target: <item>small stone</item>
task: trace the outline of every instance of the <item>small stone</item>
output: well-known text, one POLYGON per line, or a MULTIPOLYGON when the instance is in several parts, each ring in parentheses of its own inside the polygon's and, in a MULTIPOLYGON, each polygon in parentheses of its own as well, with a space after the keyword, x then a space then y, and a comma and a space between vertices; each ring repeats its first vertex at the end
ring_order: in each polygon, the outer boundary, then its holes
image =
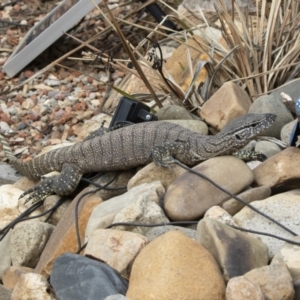
POLYGON ((207 210, 204 216, 204 218, 210 218, 220 222, 224 224, 232 225, 234 226, 238 226, 230 214, 229 214, 223 209, 219 206, 214 206, 207 210))
POLYGON ((255 151, 263 153, 267 158, 268 158, 280 152, 281 150, 281 148, 277 145, 271 142, 267 141, 260 141, 256 144, 255 149, 255 151))
POLYGON ((194 240, 196 239, 196 230, 178 226, 168 225, 164 225, 166 226, 157 226, 150 229, 145 233, 145 236, 149 239, 147 240, 151 241, 168 232, 176 230, 181 232, 190 238, 194 240))
POLYGON ((13 290, 16 284, 22 275, 30 272, 34 272, 32 268, 17 266, 10 266, 12 267, 8 267, 4 272, 2 277, 3 285, 7 288, 11 290, 13 290))
POLYGON ((194 115, 193 115, 190 113, 184 108, 179 106, 173 105, 165 105, 164 107, 159 109, 156 114, 156 115, 160 121, 165 120, 199 120, 199 118, 194 115))

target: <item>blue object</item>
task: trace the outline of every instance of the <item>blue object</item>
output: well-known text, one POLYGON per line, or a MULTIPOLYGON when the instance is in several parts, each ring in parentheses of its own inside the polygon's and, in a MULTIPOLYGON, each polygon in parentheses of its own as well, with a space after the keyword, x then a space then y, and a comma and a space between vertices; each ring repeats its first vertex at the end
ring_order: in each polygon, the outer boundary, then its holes
POLYGON ((289 146, 296 146, 296 142, 298 141, 298 137, 300 134, 300 98, 296 101, 295 106, 295 110, 298 120, 298 121, 293 128, 292 132, 291 133, 289 144, 289 146))

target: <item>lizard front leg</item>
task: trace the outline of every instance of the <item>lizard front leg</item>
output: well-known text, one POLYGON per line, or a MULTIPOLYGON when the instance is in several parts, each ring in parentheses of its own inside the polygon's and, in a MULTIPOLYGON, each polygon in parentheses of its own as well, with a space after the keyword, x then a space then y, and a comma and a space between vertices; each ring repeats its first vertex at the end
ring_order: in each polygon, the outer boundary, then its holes
POLYGON ((170 168, 169 164, 174 163, 174 157, 181 157, 190 158, 190 146, 189 142, 183 141, 177 141, 171 143, 165 144, 158 146, 153 147, 151 153, 153 160, 157 166, 161 166, 170 168))
POLYGON ((44 200, 48 196, 54 194, 61 196, 69 195, 76 189, 83 174, 82 174, 77 166, 73 164, 64 164, 62 170, 60 174, 55 176, 47 177, 40 182, 39 184, 28 190, 23 193, 20 197, 21 198, 26 195, 31 194, 26 200, 26 202, 31 201, 34 203, 44 200))

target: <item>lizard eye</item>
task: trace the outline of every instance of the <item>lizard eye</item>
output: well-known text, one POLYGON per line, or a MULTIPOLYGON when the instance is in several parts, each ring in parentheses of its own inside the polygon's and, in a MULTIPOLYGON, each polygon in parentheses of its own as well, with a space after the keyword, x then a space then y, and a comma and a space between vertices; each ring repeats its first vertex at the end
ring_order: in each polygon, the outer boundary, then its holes
POLYGON ((243 138, 238 134, 235 135, 235 136, 237 140, 241 140, 243 138))

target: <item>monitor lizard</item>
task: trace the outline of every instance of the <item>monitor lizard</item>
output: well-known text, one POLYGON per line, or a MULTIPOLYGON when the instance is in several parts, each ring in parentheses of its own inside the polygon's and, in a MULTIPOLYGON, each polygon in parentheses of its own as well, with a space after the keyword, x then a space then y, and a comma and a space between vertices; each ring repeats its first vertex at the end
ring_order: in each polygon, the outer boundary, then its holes
POLYGON ((234 120, 227 125, 217 135, 202 135, 176 124, 165 121, 156 121, 136 124, 98 135, 75 144, 50 151, 31 160, 24 162, 16 158, 4 137, 0 136, 0 141, 11 165, 22 174, 34 180, 40 179, 42 175, 58 170, 59 175, 44 178, 40 183, 24 192, 20 198, 30 194, 26 201, 36 202, 43 200, 49 195, 54 194, 61 196, 69 195, 75 190, 84 174, 94 172, 130 169, 148 163, 152 160, 159 166, 169 167, 174 158, 187 165, 194 165, 196 161, 202 161, 216 156, 229 154, 243 147, 253 138, 265 129, 269 128, 276 121, 276 114, 264 113, 266 114, 247 114, 234 120))

